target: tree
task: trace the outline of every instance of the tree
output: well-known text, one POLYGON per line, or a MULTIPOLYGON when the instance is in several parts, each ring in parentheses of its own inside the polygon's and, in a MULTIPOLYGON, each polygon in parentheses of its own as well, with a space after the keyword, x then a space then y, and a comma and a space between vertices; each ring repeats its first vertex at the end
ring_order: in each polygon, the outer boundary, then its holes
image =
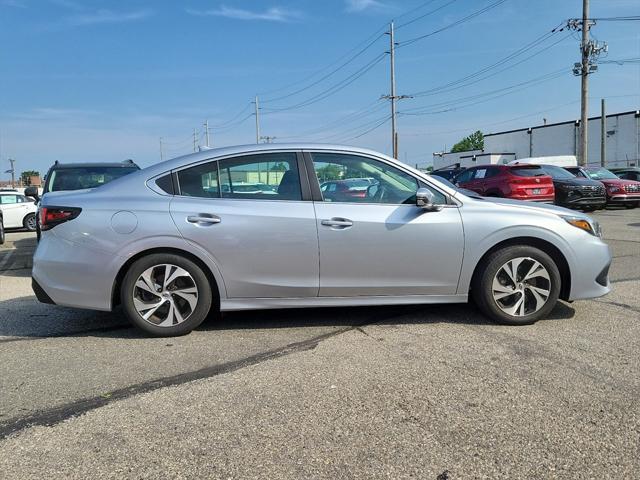
POLYGON ((31 177, 38 176, 41 174, 37 171, 23 171, 21 174, 21 181, 23 185, 28 186, 31 184, 31 177))
POLYGON ((453 146, 451 150, 452 153, 473 150, 484 150, 484 134, 479 130, 464 138, 453 146))

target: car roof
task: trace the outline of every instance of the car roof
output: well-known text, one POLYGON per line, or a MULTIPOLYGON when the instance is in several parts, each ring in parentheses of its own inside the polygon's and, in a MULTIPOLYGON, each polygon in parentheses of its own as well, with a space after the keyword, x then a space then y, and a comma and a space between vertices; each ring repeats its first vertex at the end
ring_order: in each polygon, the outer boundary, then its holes
POLYGON ((89 162, 67 163, 56 163, 52 165, 51 169, 62 169, 96 167, 104 167, 115 168, 119 167, 126 168, 130 168, 134 167, 141 168, 133 162, 126 162, 89 162))

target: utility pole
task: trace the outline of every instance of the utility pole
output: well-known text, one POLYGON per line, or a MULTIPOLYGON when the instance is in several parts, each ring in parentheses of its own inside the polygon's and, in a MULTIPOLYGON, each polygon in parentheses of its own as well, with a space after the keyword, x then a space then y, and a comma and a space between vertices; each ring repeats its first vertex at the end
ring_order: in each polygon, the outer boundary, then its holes
POLYGON ((209 129, 208 122, 208 118, 204 123, 203 125, 205 130, 206 147, 209 148, 210 146, 209 129))
POLYGON ((568 19, 567 27, 574 30, 580 30, 582 34, 580 49, 581 49, 581 63, 575 63, 573 71, 574 75, 581 77, 581 109, 580 132, 580 148, 578 149, 580 165, 585 166, 588 162, 588 90, 589 86, 588 75, 598 70, 595 62, 600 54, 607 51, 607 47, 606 43, 600 44, 596 41, 590 40, 590 28, 595 25, 595 21, 589 19, 589 0, 583 0, 582 19, 568 19))
POLYGON ((581 51, 582 55, 581 62, 581 149, 580 164, 586 166, 588 162, 588 75, 589 59, 590 55, 589 34, 590 28, 588 16, 589 12, 589 0, 583 0, 582 25, 582 32, 581 51))
POLYGON ((14 188, 15 188, 15 164, 16 160, 14 159, 9 158, 8 160, 11 165, 10 174, 11 172, 11 187, 14 188))
POLYGON ((197 134, 197 130, 198 129, 194 128, 193 133, 193 151, 194 153, 197 152, 197 140, 198 142, 197 134))
POLYGON ((162 162, 164 158, 163 149, 163 137, 161 137, 159 138, 160 154, 160 159, 162 162))
POLYGON ((255 101, 253 102, 255 107, 255 115, 256 137, 256 144, 259 144, 261 139, 260 134, 259 112, 259 102, 257 94, 255 97, 255 101))
POLYGON ((605 101, 604 97, 601 101, 601 141, 600 162, 602 167, 606 167, 606 116, 605 101))
POLYGON ((410 98, 410 96, 404 95, 396 96, 395 65, 395 49, 394 22, 392 21, 389 27, 389 31, 385 33, 390 36, 390 49, 388 53, 390 54, 390 95, 383 95, 381 98, 390 100, 391 106, 391 138, 392 142, 393 158, 398 159, 398 144, 397 121, 396 102, 401 99, 410 98))

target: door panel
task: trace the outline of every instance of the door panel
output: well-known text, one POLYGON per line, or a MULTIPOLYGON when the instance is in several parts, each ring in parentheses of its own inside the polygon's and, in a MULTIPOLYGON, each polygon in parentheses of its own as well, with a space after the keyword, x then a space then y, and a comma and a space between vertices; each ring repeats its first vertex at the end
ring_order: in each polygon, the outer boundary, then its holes
POLYGON ((457 208, 444 208, 438 212, 426 212, 413 205, 374 205, 316 202, 320 248, 320 296, 397 295, 443 295, 456 293, 464 245, 461 219, 457 208), (331 226, 321 224, 333 218, 352 223, 352 226, 331 226))
POLYGON ((221 271, 229 298, 253 298, 317 297, 319 285, 319 258, 316 220, 313 202, 304 199, 309 185, 305 178, 306 189, 301 187, 299 172, 305 169, 295 153, 283 152, 236 157, 191 167, 176 173, 181 194, 171 201, 170 212, 179 230, 186 240, 202 247, 215 259, 221 271))
POLYGON ((188 241, 199 245, 209 252, 220 268, 229 297, 298 297, 317 296, 319 280, 318 242, 313 202, 286 202, 255 200, 201 199, 177 197, 171 201, 171 214, 180 232, 188 241), (204 216, 219 220, 213 223, 201 222, 193 223, 188 221, 189 216, 204 216))

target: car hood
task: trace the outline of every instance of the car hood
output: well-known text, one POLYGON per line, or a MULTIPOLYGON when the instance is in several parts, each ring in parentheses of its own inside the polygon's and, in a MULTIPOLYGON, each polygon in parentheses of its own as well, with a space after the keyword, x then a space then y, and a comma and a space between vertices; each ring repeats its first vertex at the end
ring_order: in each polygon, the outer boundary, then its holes
POLYGON ((602 182, 590 179, 582 178, 574 177, 576 178, 564 179, 554 179, 553 181, 554 185, 561 186, 602 186, 602 182))
POLYGON ((501 205, 511 206, 511 207, 537 211, 543 213, 551 213, 559 215, 584 216, 573 210, 551 204, 523 201, 503 198, 489 197, 482 197, 483 201, 501 205))
POLYGON ((621 179, 602 179, 604 180, 600 180, 600 182, 606 185, 615 185, 619 186, 630 185, 640 185, 640 182, 631 180, 621 179))

